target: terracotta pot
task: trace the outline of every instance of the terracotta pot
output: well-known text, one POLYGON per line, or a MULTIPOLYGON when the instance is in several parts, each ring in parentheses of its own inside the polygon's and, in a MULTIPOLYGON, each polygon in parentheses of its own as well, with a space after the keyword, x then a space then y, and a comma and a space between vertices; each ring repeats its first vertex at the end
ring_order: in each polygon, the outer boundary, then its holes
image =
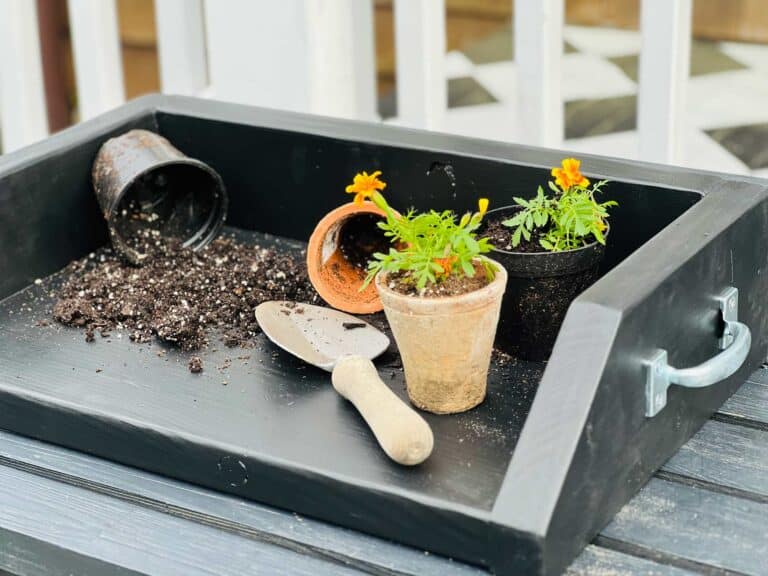
POLYGON ((485 399, 487 376, 507 275, 503 267, 497 264, 498 271, 493 282, 481 289, 459 296, 428 298, 404 295, 394 291, 387 286, 386 274, 377 276, 376 285, 384 306, 384 310, 398 346, 404 367, 408 394, 412 403, 423 410, 439 414, 464 412, 480 404, 485 399))
MULTIPOLYGON (((367 200, 361 204, 349 203, 341 206, 328 213, 317 225, 310 238, 307 253, 307 267, 310 280, 320 296, 332 307, 352 314, 366 314, 381 311, 383 307, 373 282, 367 286, 365 290, 360 290, 367 274, 364 268, 351 264, 340 248, 340 240, 349 226, 364 224, 372 229, 370 233, 379 234, 380 232, 371 216, 384 217, 384 212, 367 200)), ((381 232, 381 238, 386 242, 381 232)))

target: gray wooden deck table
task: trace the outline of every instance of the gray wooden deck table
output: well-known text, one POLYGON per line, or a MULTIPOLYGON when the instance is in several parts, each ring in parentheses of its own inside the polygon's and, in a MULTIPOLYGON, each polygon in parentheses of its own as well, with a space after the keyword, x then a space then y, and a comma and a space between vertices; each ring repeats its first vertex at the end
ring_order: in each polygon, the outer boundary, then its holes
MULTIPOLYGON (((14 435, 0 432, 0 573, 27 575, 151 574, 212 575, 258 574, 466 576, 486 574, 477 568, 327 524, 14 435)), ((768 368, 754 373, 733 398, 656 475, 570 567, 569 574, 597 575, 650 574, 680 576, 699 573, 713 575, 768 575, 768 368)))

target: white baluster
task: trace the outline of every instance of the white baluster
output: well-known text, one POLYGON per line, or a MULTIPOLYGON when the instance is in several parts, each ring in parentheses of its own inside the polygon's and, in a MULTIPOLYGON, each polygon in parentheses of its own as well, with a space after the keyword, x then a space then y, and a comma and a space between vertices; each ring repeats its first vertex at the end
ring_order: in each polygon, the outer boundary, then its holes
POLYGON ((444 60, 446 47, 445 12, 445 0, 394 0, 397 78, 397 117, 403 124, 436 130, 442 127, 447 106, 447 93, 444 60))
POLYGON ((375 59, 373 9, 371 0, 308 0, 305 10, 311 96, 310 109, 315 113, 362 119, 372 119, 375 114, 375 59))
MULTIPOLYGON (((563 107, 561 85, 561 67, 563 44, 563 25, 564 11, 563 0, 514 0, 514 57, 517 73, 517 132, 522 143, 541 146, 556 147, 563 142, 563 107)), ((600 82, 599 78, 584 79, 585 82, 600 82)))
POLYGON ((351 47, 353 60, 352 65, 352 70, 356 102, 357 118, 363 120, 378 120, 377 99, 377 67, 375 37, 374 11, 373 0, 353 0, 350 9, 353 44, 351 47))
POLYGON ((163 93, 187 95, 198 95, 205 89, 208 83, 205 30, 202 0, 155 0, 155 10, 158 44, 161 84, 163 93))
POLYGON ((36 3, 28 0, 0 0, 0 127, 2 134, 2 152, 9 152, 45 137, 48 131, 37 16, 36 3))
POLYGON ((69 18, 72 39, 80 119, 85 120, 118 106, 124 102, 124 88, 119 35, 115 0, 68 0, 69 18))
POLYGON ((264 106, 354 118, 371 118, 375 109, 373 33, 372 8, 365 5, 371 0, 284 0, 268 3, 269 9, 265 10, 265 3, 243 0, 215 1, 207 0, 205 8, 210 80, 217 98, 264 106))
POLYGON ((689 73, 691 34, 692 0, 642 0, 641 9, 642 48, 640 58, 638 112, 639 152, 642 160, 671 163, 679 162, 681 158, 686 86, 689 73))

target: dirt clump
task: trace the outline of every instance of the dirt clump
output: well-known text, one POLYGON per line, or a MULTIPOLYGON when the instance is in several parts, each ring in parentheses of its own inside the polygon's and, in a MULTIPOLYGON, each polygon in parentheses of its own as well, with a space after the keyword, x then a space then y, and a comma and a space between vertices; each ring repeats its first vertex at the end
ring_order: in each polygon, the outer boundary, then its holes
POLYGON ((190 372, 195 374, 203 372, 203 362, 199 356, 192 356, 188 363, 188 368, 190 372))

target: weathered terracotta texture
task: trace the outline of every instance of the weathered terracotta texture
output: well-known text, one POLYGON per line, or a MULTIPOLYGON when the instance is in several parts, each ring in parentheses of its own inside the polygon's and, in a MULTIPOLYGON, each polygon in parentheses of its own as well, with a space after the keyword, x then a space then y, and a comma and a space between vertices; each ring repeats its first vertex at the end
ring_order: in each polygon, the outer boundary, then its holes
POLYGON ((485 397, 487 376, 500 309, 507 278, 505 269, 497 264, 498 271, 493 282, 482 289, 458 296, 434 298, 423 298, 404 295, 389 289, 385 274, 377 276, 376 283, 388 321, 395 337, 403 362, 408 393, 412 403, 421 409, 440 414, 463 412, 480 404, 485 397))
POLYGON ((365 272, 356 268, 348 263, 339 249, 338 242, 340 230, 346 220, 360 214, 376 214, 383 217, 384 213, 372 203, 366 201, 360 205, 353 203, 347 203, 328 213, 317 225, 310 238, 307 253, 307 267, 310 280, 320 296, 332 307, 352 314, 366 314, 382 311, 382 304, 373 282, 364 290, 360 290, 366 276, 365 272))

